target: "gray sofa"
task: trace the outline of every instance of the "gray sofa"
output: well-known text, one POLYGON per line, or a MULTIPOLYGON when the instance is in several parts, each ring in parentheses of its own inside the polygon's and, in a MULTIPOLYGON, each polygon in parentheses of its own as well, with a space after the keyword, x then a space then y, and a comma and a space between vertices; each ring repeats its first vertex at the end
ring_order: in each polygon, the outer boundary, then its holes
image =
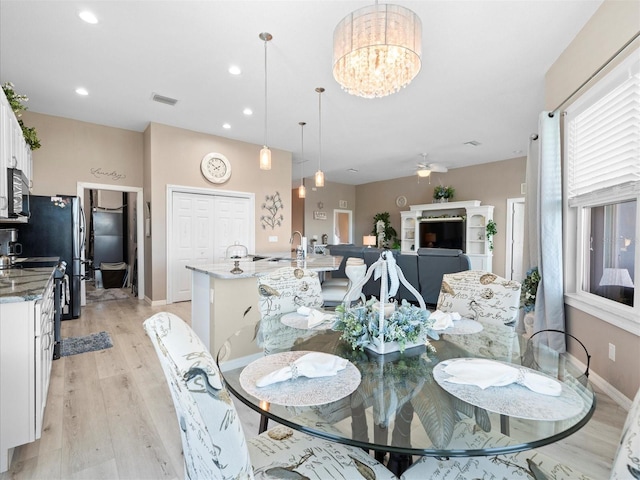
MULTIPOLYGON (((470 258, 459 249, 421 248, 414 254, 402 254, 398 251, 393 251, 394 256, 406 279, 421 295, 427 305, 436 305, 441 285, 443 273, 453 273, 470 269, 470 258)), ((343 257, 341 264, 339 269, 331 273, 332 278, 347 278, 344 269, 348 258, 354 257, 363 258, 368 268, 380 257, 381 249, 362 247, 351 245, 331 245, 327 247, 331 255, 343 257)), ((376 281, 371 278, 363 288, 364 295, 368 297, 373 296, 379 297, 380 291, 380 280, 376 281)), ((405 287, 401 285, 396 298, 400 300, 405 299, 411 302, 417 302, 413 294, 405 287)))

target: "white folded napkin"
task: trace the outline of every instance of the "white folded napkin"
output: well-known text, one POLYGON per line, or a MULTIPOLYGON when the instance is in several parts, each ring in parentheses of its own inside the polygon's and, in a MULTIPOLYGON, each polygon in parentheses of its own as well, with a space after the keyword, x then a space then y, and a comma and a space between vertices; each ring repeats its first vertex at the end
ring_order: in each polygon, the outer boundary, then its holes
POLYGON ((537 374, 527 369, 514 367, 487 359, 456 360, 445 367, 443 371, 453 376, 444 380, 449 383, 475 385, 483 389, 493 386, 503 386, 515 383, 520 384, 535 392, 558 397, 561 393, 562 387, 560 382, 545 376, 537 374))
POLYGON ((461 319, 460 313, 454 312, 444 312, 437 310, 430 314, 430 318, 434 320, 434 323, 431 328, 433 330, 442 330, 454 326, 453 322, 461 319))
POLYGON ((347 360, 333 355, 319 352, 311 352, 300 357, 289 365, 264 376, 256 381, 256 387, 263 387, 275 383, 297 378, 299 376, 304 376, 310 378, 333 376, 345 368, 347 364, 347 360))
POLYGON ((297 309, 297 313, 304 316, 308 316, 308 327, 312 328, 330 320, 334 319, 334 314, 328 314, 315 309, 310 308, 305 306, 302 306, 297 309))

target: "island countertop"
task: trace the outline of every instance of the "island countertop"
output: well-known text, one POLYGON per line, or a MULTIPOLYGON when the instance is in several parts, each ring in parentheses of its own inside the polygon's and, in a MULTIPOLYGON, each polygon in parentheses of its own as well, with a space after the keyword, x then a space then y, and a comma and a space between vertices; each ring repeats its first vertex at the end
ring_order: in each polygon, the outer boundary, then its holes
POLYGON ((25 301, 37 300, 41 298, 49 280, 53 273, 54 267, 47 267, 25 268, 12 268, 4 270, 0 270, 0 303, 24 302, 25 301))
POLYGON ((197 272, 203 273, 215 278, 222 279, 237 279, 261 276, 269 273, 283 267, 296 267, 303 268, 314 271, 329 271, 338 269, 342 260, 342 256, 318 255, 308 255, 305 260, 299 262, 295 259, 279 257, 273 257, 255 261, 243 260, 239 262, 239 267, 244 272, 237 274, 230 273, 234 266, 234 261, 229 261, 217 262, 213 264, 187 265, 186 268, 197 272))

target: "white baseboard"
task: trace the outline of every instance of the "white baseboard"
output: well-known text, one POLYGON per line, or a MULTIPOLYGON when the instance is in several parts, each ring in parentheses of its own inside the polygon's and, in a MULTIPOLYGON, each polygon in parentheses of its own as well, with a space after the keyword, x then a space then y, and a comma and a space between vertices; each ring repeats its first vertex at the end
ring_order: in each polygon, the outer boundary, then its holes
MULTIPOLYGON (((590 369, 588 378, 591 383, 599 388, 620 406, 628 412, 632 404, 632 400, 628 398, 591 369, 590 369)), ((586 364, 583 363, 575 357, 567 353, 567 357, 572 364, 582 370, 586 370, 586 364)))
POLYGON ((167 304, 166 299, 153 301, 148 297, 146 295, 144 298, 145 302, 151 306, 160 306, 165 305, 167 304))

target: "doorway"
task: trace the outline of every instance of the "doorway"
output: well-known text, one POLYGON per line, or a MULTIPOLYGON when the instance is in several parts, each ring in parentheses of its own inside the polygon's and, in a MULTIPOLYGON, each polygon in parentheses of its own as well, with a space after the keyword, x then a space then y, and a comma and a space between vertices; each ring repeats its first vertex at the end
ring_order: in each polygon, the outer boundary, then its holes
MULTIPOLYGON (((139 187, 125 186, 102 184, 77 182, 77 196, 79 197, 80 205, 86 205, 85 198, 90 190, 109 191, 127 193, 135 193, 135 206, 132 214, 134 219, 133 223, 135 226, 135 234, 137 253, 135 257, 135 262, 132 266, 136 273, 137 281, 137 297, 144 300, 144 242, 143 219, 141 214, 143 210, 143 189, 139 187)), ((86 305, 86 289, 85 278, 87 277, 86 258, 85 248, 81 248, 81 273, 83 280, 81 283, 81 305, 86 305)), ((85 220, 84 230, 85 242, 88 226, 85 220)))
POLYGON ((333 230, 333 245, 342 244, 349 244, 353 243, 352 210, 346 210, 334 209, 333 230))

